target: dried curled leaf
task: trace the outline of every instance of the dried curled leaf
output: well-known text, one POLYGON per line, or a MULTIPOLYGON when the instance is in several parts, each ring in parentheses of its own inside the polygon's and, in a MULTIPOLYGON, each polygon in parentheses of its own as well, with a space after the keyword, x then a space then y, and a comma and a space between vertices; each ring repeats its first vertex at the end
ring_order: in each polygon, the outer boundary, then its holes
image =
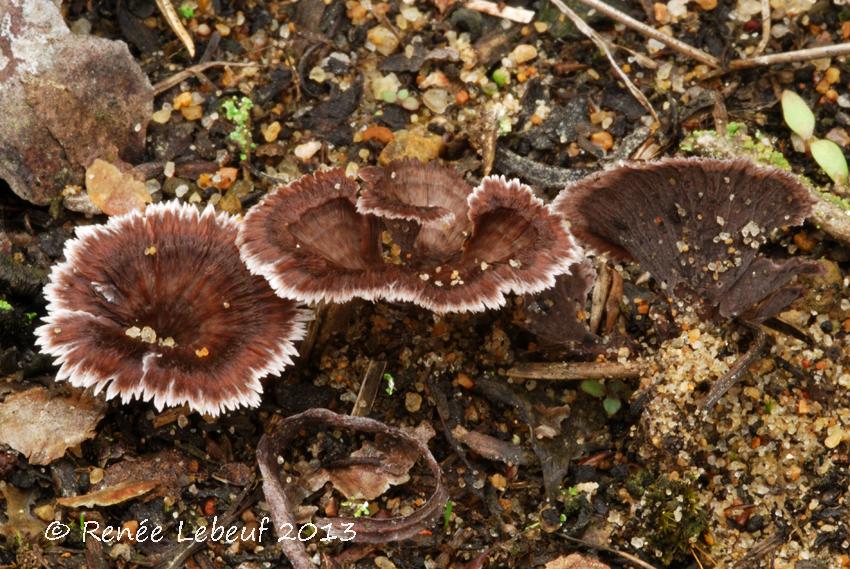
POLYGON ((124 502, 146 494, 152 490, 158 485, 158 481, 143 481, 141 482, 126 482, 83 495, 59 498, 56 502, 58 505, 71 508, 91 508, 101 506, 110 506, 124 502))
POLYGON ((106 406, 101 400, 85 395, 82 390, 73 390, 73 394, 69 396, 59 395, 42 387, 37 387, 8 396, 0 405, 0 443, 4 443, 25 455, 31 464, 46 465, 63 456, 68 448, 75 446, 95 436, 95 427, 102 417, 106 406))
MULTIPOLYGON (((274 434, 266 434, 260 440, 257 451, 258 464, 263 477, 263 490, 271 511, 276 527, 282 528, 295 522, 294 508, 299 505, 292 502, 292 496, 299 491, 292 483, 284 485, 276 457, 307 427, 316 427, 327 429, 346 429, 375 434, 405 448, 414 450, 434 476, 435 490, 422 506, 408 516, 378 519, 364 518, 320 518, 314 521, 316 525, 322 527, 331 524, 338 536, 348 529, 355 531, 357 543, 382 543, 410 538, 439 517, 448 498, 441 469, 425 443, 418 438, 402 430, 370 418, 340 415, 326 409, 311 409, 302 413, 283 419, 274 434)), ((295 569, 310 569, 314 567, 302 542, 282 540, 281 547, 295 569)), ((406 465, 409 460, 405 460, 393 468, 406 465)))

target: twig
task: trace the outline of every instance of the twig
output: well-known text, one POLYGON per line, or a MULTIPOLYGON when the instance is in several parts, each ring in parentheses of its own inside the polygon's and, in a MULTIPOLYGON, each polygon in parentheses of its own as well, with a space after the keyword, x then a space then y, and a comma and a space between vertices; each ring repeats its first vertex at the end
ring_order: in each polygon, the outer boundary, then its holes
POLYGON ((190 57, 194 58, 195 54, 195 47, 192 37, 183 25, 175 9, 170 0, 156 0, 157 6, 166 21, 173 31, 184 45, 189 53, 190 57))
POLYGON ((576 362, 530 363, 519 363, 507 371, 508 376, 514 378, 542 380, 565 380, 570 381, 590 379, 626 379, 640 377, 640 367, 633 364, 623 364, 616 362, 576 362))
MULTIPOLYGON (((785 63, 789 63, 842 56, 846 55, 850 55, 850 42, 838 44, 828 45, 781 53, 764 55, 743 59, 737 59, 732 61, 729 65, 729 70, 734 70, 785 63)), ((584 2, 587 0, 579 0, 584 2)))
POLYGON ((599 0, 577 0, 583 4, 596 10, 614 20, 657 41, 682 54, 714 68, 721 68, 721 63, 717 58, 703 51, 651 27, 643 23, 599 0))
POLYGON ((771 13, 770 0, 761 0, 762 32, 762 36, 756 48, 751 57, 758 56, 763 52, 769 42, 771 31, 771 13))
POLYGON ((153 86, 154 94, 158 95, 168 90, 177 85, 181 82, 210 68, 220 66, 243 67, 255 67, 259 65, 255 63, 245 63, 221 61, 209 61, 191 66, 177 73, 172 76, 157 83, 153 86))
POLYGON ((372 408, 386 368, 386 361, 370 360, 366 371, 356 400, 351 412, 351 415, 364 417, 368 416, 372 408))
POLYGON ((553 4, 572 21, 581 32, 595 43, 600 50, 606 55, 615 73, 623 82, 632 95, 652 116, 655 122, 660 124, 659 118, 651 104, 644 94, 635 86, 624 71, 620 68, 613 55, 606 41, 575 12, 570 8, 561 0, 552 0, 553 4))
POLYGON ((595 550, 603 551, 617 555, 644 569, 656 569, 656 568, 637 557, 628 553, 617 550, 613 548, 602 545, 598 545, 587 541, 575 538, 561 533, 560 537, 573 542, 595 550))
POLYGON ((759 327, 755 327, 755 336, 747 352, 736 360, 730 369, 719 379, 712 386, 704 402, 699 405, 700 412, 707 412, 715 405, 728 390, 738 382, 741 376, 763 351, 767 346, 767 334, 759 327))

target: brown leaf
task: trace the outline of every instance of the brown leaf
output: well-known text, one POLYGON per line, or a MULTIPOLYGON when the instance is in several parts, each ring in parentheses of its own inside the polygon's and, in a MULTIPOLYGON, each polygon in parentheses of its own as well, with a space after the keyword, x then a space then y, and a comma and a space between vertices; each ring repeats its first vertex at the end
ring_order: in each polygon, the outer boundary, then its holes
POLYGON ((14 192, 23 198, 39 205, 48 204, 67 184, 81 185, 85 167, 95 158, 132 160, 142 157, 146 129, 153 106, 153 88, 124 43, 97 37, 71 34, 56 4, 50 0, 11 0, 0 3, 0 21, 4 22, 4 31, 0 36, 0 113, 4 118, 0 123, 0 177, 8 182, 14 192))
MULTIPOLYGON (((381 436, 373 443, 366 441, 361 448, 350 455, 352 460, 360 459, 362 463, 345 466, 327 468, 328 478, 338 490, 351 500, 372 500, 380 496, 392 486, 403 484, 409 480, 409 471, 419 457, 419 451, 414 447, 399 443, 397 439, 381 436)), ((422 423, 409 434, 424 445, 436 434, 428 423, 422 423)))
POLYGON ((7 522, 0 525, 0 534, 12 538, 16 536, 34 538, 40 535, 44 528, 44 524, 33 516, 30 511, 35 491, 24 492, 5 482, 0 481, 0 492, 5 497, 7 522))
POLYGON ((150 480, 158 482, 159 487, 155 495, 179 495, 180 489, 192 483, 195 479, 191 473, 189 459, 173 448, 152 454, 143 456, 133 459, 126 459, 111 465, 106 469, 103 481, 98 490, 104 489, 108 486, 116 486, 141 480, 150 480))
POLYGON ((140 482, 127 482, 105 488, 97 491, 82 495, 62 498, 57 499, 56 503, 61 506, 72 508, 103 506, 109 506, 121 503, 143 495, 149 492, 160 483, 155 480, 149 480, 140 482))
POLYGON ((4 443, 25 455, 31 464, 46 465, 63 456, 66 450, 94 436, 96 426, 103 415, 106 406, 101 400, 84 395, 82 390, 73 390, 71 396, 59 396, 43 387, 38 387, 8 396, 0 406, 0 443, 4 443))
POLYGON ((97 158, 87 169, 85 179, 87 193, 93 203, 108 215, 121 215, 131 211, 144 209, 146 203, 150 202, 151 198, 143 182, 136 179, 131 175, 123 172, 113 164, 97 158))

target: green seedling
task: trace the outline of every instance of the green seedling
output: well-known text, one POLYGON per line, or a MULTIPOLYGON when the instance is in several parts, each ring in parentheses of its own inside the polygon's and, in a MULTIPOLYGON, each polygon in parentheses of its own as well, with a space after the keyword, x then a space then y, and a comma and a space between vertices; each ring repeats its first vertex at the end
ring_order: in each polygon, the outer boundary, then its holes
POLYGON ((453 501, 449 499, 446 503, 443 514, 443 522, 444 530, 448 531, 453 509, 453 501))
POLYGON ((177 10, 181 17, 188 20, 195 16, 195 7, 188 3, 185 3, 177 8, 177 10))
POLYGON ((353 517, 357 518, 362 517, 368 517, 370 514, 369 505, 368 501, 363 501, 362 503, 346 501, 341 502, 342 507, 351 508, 353 517))
POLYGON ((834 141, 823 139, 813 141, 810 145, 810 151, 813 158, 821 168, 836 184, 845 185, 848 180, 848 165, 841 148, 834 141))
POLYGON ((228 138, 237 144, 241 150, 240 159, 244 161, 256 146, 252 139, 250 110, 253 106, 253 102, 247 97, 243 97, 240 99, 234 98, 223 101, 221 106, 225 112, 225 116, 236 128, 229 134, 228 138))
POLYGON ((384 373, 383 376, 384 381, 386 381, 387 385, 385 391, 387 395, 392 396, 395 390, 395 386, 394 377, 389 373, 384 373))
POLYGON ((626 395, 627 387, 622 381, 614 381, 607 383, 603 383, 597 380, 584 380, 580 385, 580 389, 591 396, 602 400, 603 409, 609 417, 613 416, 622 408, 622 398, 626 395))
POLYGON ((841 148, 835 143, 831 141, 814 137, 815 123, 815 117, 808 105, 799 95, 786 89, 782 94, 781 102, 784 120, 789 128, 802 139, 808 148, 814 160, 836 185, 846 185, 848 181, 848 164, 841 148))
POLYGON ((786 89, 782 94, 781 99, 781 103, 784 119, 788 127, 805 141, 810 140, 814 134, 815 122, 815 117, 805 101, 796 93, 786 89))
POLYGON ((7 301, 2 299, 0 299, 0 311, 12 311, 13 309, 12 305, 7 301))

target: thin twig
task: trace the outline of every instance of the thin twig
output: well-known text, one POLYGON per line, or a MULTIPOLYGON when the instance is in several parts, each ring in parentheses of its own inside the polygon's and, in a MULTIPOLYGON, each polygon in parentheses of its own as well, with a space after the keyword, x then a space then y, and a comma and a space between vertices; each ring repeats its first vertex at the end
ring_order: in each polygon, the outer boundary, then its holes
POLYGON ((195 48, 193 40, 191 36, 182 23, 173 5, 170 0, 156 0, 157 7, 172 30, 182 42, 189 53, 190 57, 194 58, 195 54, 195 48))
POLYGON ((606 41, 575 12, 570 8, 561 0, 552 0, 553 4, 572 21, 581 32, 595 43, 600 50, 606 55, 615 73, 623 82, 632 95, 652 116, 656 123, 660 123, 658 116, 651 104, 644 94, 634 85, 626 73, 620 68, 611 51, 606 41))
MULTIPOLYGON (((734 70, 785 63, 789 63, 805 61, 816 59, 827 58, 850 55, 850 42, 838 44, 822 46, 818 47, 773 54, 764 55, 743 59, 737 59, 732 61, 729 65, 729 69, 734 70)), ((579 0, 583 2, 587 0, 579 0)))
POLYGON ((727 372, 713 384, 705 400, 699 406, 700 412, 709 412, 728 390, 738 382, 743 374, 747 369, 762 353, 767 346, 767 334, 759 327, 755 327, 755 336, 747 352, 738 358, 727 372))
POLYGON ((596 10, 614 20, 657 41, 682 54, 714 68, 721 68, 721 63, 717 58, 699 49, 679 40, 643 23, 599 0, 577 0, 583 4, 596 10))
POLYGON ((350 415, 364 417, 368 416, 371 411, 386 368, 386 361, 370 360, 366 371, 356 400, 350 415))
POLYGON ((168 78, 157 83, 153 86, 155 95, 159 95, 177 85, 181 82, 210 68, 220 66, 243 67, 255 67, 259 65, 255 63, 245 63, 221 61, 210 61, 191 66, 179 72, 168 78))
POLYGON ((559 534, 562 538, 595 550, 604 551, 619 556, 644 569, 656 569, 655 567, 647 563, 635 556, 604 545, 599 545, 580 539, 574 538, 570 536, 562 534, 559 534))
POLYGON ((758 56, 763 53, 769 41, 771 32, 771 13, 770 0, 761 0, 762 32, 762 36, 755 50, 751 56, 752 57, 758 56))
POLYGON ((616 362, 573 362, 535 363, 529 362, 527 363, 519 363, 507 371, 508 376, 514 378, 542 380, 563 380, 572 381, 590 379, 626 379, 640 377, 640 367, 633 364, 623 364, 616 362))

